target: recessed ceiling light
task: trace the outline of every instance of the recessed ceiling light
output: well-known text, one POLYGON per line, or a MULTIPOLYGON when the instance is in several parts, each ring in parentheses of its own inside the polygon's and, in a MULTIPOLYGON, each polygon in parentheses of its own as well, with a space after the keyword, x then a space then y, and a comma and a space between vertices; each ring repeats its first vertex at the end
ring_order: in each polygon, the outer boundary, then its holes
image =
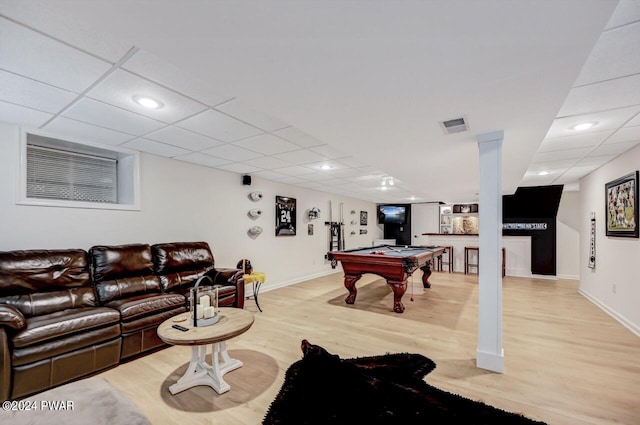
POLYGON ((147 96, 145 96, 134 95, 133 100, 140 105, 151 109, 159 109, 163 107, 164 105, 163 103, 157 100, 147 96))
POLYGON ((323 170, 331 170, 333 167, 331 165, 325 164, 320 167, 323 170))
POLYGON ((595 122, 584 122, 572 126, 572 127, 569 128, 572 130, 580 131, 589 129, 597 125, 599 123, 595 122))
POLYGON ((537 174, 540 176, 544 176, 549 174, 549 172, 547 171, 541 171, 537 174))

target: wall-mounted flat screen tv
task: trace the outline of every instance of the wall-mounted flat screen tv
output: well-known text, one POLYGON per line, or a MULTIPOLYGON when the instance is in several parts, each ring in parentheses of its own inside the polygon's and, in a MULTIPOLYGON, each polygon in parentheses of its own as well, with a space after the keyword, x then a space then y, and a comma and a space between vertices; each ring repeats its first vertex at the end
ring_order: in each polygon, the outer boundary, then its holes
POLYGON ((379 224, 407 224, 407 213, 406 206, 398 205, 379 205, 378 214, 378 220, 379 224))

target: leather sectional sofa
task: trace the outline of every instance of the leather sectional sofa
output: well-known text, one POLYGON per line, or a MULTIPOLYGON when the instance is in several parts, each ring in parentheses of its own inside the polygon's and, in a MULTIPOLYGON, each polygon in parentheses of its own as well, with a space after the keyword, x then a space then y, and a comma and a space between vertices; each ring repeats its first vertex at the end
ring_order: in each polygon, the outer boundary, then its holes
POLYGON ((241 270, 216 268, 209 245, 205 242, 179 242, 152 245, 140 244, 113 246, 94 246, 88 251, 80 249, 38 250, 0 252, 0 401, 21 398, 103 370, 165 345, 156 334, 157 326, 172 315, 187 311, 189 290, 199 278, 206 274, 219 286, 219 306, 244 307, 244 284, 241 270))

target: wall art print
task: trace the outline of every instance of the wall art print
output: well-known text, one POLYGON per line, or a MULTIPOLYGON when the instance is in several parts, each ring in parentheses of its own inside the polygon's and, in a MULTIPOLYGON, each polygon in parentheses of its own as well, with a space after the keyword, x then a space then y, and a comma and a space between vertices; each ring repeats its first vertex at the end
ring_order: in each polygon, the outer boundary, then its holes
POLYGON ((606 222, 606 236, 639 238, 638 217, 638 180, 639 172, 636 171, 605 184, 606 222))
POLYGON ((280 196, 276 196, 276 229, 275 236, 296 236, 296 200, 295 198, 280 196))

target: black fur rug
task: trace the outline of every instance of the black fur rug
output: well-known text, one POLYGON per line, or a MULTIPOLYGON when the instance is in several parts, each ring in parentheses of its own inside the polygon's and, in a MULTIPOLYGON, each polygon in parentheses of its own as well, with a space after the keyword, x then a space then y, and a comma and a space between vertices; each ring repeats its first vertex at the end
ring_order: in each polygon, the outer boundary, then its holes
POLYGON ((264 418, 263 425, 397 425, 455 424, 492 425, 509 424, 520 425, 544 424, 513 413, 508 412, 436 388, 427 384, 422 378, 436 367, 434 362, 420 354, 389 354, 380 356, 349 359, 342 359, 305 340, 302 343, 303 359, 294 363, 286 372, 284 384, 264 418))

